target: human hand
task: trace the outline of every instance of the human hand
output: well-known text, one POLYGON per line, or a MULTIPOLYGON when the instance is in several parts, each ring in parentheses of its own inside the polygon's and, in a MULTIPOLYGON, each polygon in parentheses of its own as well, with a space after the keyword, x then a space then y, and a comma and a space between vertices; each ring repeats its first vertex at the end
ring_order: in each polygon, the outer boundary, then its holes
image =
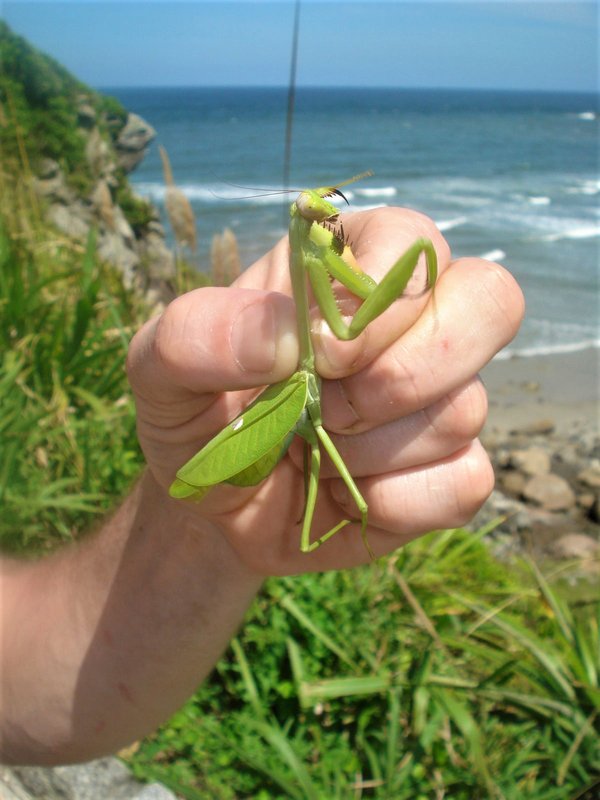
MULTIPOLYGON (((494 486, 491 465, 476 437, 486 418, 486 395, 476 373, 515 335, 523 313, 523 299, 517 284, 503 268, 480 259, 460 259, 451 263, 448 245, 429 219, 406 209, 381 209, 344 217, 344 227, 359 263, 378 281, 393 262, 419 235, 432 239, 438 255, 440 274, 433 296, 418 292, 414 285, 425 285, 424 273, 418 269, 405 294, 353 342, 340 342, 328 332, 314 309, 313 328, 318 371, 323 377, 323 420, 369 506, 369 542, 376 555, 387 553, 429 530, 463 524, 474 514, 494 486)), ((250 402, 258 387, 284 379, 296 369, 298 356, 294 307, 290 295, 287 239, 283 241, 242 275, 230 289, 202 288, 175 300, 160 317, 147 323, 133 339, 128 360, 129 377, 136 396, 139 438, 154 477, 165 492, 165 502, 181 504, 168 498, 167 490, 178 468, 250 402)), ((217 486, 199 503, 184 504, 200 535, 208 529, 222 534, 246 565, 262 576, 353 566, 368 559, 356 524, 347 526, 313 554, 299 552, 299 533, 304 501, 301 449, 294 445, 272 474, 256 487, 217 486)), ((317 538, 343 518, 356 518, 355 508, 335 470, 324 463, 312 535, 317 538)), ((356 305, 354 298, 341 299, 342 310, 349 313, 356 305)))

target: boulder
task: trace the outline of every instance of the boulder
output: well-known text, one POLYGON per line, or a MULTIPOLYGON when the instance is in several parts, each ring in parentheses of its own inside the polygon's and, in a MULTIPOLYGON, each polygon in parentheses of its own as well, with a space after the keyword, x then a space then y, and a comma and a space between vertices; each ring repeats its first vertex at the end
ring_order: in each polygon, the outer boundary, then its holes
POLYGON ((570 509, 575 505, 576 496, 566 480, 557 475, 551 474, 534 475, 524 486, 522 496, 528 501, 535 504, 548 511, 561 511, 570 509))
POLYGON ((585 534, 572 532, 562 535, 553 542, 551 546, 551 552, 556 558, 571 559, 592 559, 600 555, 600 543, 591 536, 585 534))
POLYGON ((135 780, 125 765, 115 758, 111 757, 96 760, 88 763, 49 768, 39 767, 0 767, 0 797, 4 800, 176 800, 175 795, 159 783, 145 785, 135 780))
POLYGON ((80 241, 85 241, 89 232, 89 218, 84 205, 80 202, 76 202, 70 205, 60 203, 54 203, 49 206, 47 210, 47 217, 51 223, 68 236, 80 241))
POLYGON ((551 433, 554 431, 556 426, 554 420, 549 418, 543 418, 534 421, 519 428, 519 432, 528 435, 543 435, 551 433))
POLYGON ((510 455, 510 466, 519 470, 524 474, 529 476, 549 474, 551 470, 551 457, 547 450, 538 446, 532 446, 526 449, 512 451, 510 455))
POLYGON ((118 163, 127 173, 131 172, 140 162, 144 157, 147 146, 156 137, 156 131, 144 120, 139 115, 132 113, 128 113, 127 122, 120 132, 116 142, 116 146, 118 163))
POLYGON ((527 481, 527 477, 520 472, 515 470, 509 470, 502 472, 500 478, 501 489, 511 495, 520 496, 527 481))
POLYGON ((87 136, 85 151, 86 159, 94 176, 106 178, 114 173, 115 167, 114 159, 109 144, 102 136, 98 128, 94 127, 87 136))
POLYGON ((594 463, 582 470, 577 476, 578 480, 585 485, 595 489, 600 488, 600 464, 594 463))

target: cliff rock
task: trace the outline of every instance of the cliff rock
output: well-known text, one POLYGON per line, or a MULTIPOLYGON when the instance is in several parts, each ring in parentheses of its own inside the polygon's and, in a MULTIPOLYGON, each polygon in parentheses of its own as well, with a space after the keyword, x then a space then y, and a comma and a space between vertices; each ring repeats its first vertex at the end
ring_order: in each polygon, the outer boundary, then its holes
POLYGON ((153 301, 168 301, 171 296, 170 284, 175 268, 173 255, 167 246, 157 210, 128 190, 133 200, 143 207, 147 218, 143 225, 134 228, 117 199, 123 180, 122 174, 131 172, 144 157, 148 146, 156 135, 154 129, 135 113, 129 113, 113 147, 101 133, 90 105, 79 106, 80 133, 85 137, 85 157, 89 171, 93 178, 89 189, 83 193, 70 186, 64 171, 55 159, 44 159, 34 180, 34 186, 48 220, 59 230, 71 238, 84 241, 93 226, 97 231, 97 249, 100 257, 112 264, 122 273, 125 284, 151 294, 153 301))

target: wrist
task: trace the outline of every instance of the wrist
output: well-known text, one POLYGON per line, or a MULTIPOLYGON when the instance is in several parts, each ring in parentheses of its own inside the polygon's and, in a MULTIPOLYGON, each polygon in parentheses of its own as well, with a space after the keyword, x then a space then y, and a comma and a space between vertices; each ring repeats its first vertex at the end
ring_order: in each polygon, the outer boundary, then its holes
POLYGON ((146 468, 138 485, 139 496, 136 515, 140 528, 161 540, 160 547, 168 548, 172 554, 179 552, 181 557, 206 574, 213 570, 216 577, 229 581, 235 581, 238 592, 246 589, 253 596, 259 589, 265 577, 250 568, 233 547, 220 526, 204 515, 198 503, 171 498, 167 489, 159 483, 150 470, 146 468))

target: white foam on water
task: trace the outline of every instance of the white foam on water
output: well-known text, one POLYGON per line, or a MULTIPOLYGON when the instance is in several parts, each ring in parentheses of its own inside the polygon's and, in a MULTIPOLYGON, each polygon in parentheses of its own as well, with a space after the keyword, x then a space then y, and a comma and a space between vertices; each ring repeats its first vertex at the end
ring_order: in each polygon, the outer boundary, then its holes
POLYGON ((393 186, 387 186, 383 187, 371 187, 357 188, 354 190, 357 195, 367 197, 394 197, 397 193, 397 189, 393 186))
POLYGON ((163 184, 148 182, 132 182, 132 189, 139 195, 154 201, 164 202, 166 188, 163 184))
POLYGON ((600 179, 585 179, 580 181, 574 186, 570 186, 565 189, 567 194, 579 194, 592 196, 600 193, 600 179))
POLYGON ((446 194, 432 193, 432 197, 446 201, 451 201, 452 205, 462 208, 473 208, 478 209, 489 205, 493 202, 492 198, 474 194, 469 196, 451 193, 446 194))
POLYGON ((550 234, 546 236, 540 237, 540 241, 558 241, 566 239, 585 239, 600 236, 600 225, 592 225, 590 226, 585 226, 568 229, 554 234, 550 234))
POLYGON ((544 196, 530 196, 528 199, 530 204, 538 206, 545 205, 550 205, 551 201, 550 197, 544 196))
POLYGON ((563 354, 573 353, 592 348, 596 349, 600 348, 600 338, 553 345, 541 345, 529 347, 512 349, 508 347, 500 351, 494 358, 494 360, 506 360, 515 357, 533 357, 546 355, 563 354))
POLYGON ((578 118, 582 120, 591 121, 595 120, 597 117, 596 113, 592 111, 586 111, 578 114, 577 115, 578 118))
POLYGON ((479 257, 486 260, 493 261, 500 261, 506 257, 506 252, 500 249, 495 249, 480 255, 479 257))
POLYGON ((442 232, 450 230, 464 224, 469 219, 465 216, 462 216, 454 218, 445 220, 440 220, 436 222, 437 228, 442 232))

